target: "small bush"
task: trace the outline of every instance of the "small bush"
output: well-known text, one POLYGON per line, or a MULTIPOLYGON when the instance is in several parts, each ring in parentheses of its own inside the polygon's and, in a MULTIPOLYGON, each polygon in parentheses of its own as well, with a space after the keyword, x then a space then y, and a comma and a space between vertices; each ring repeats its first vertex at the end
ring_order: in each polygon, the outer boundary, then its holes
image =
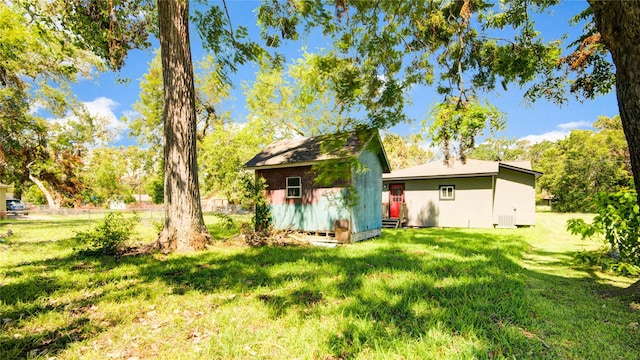
POLYGON ((229 215, 220 213, 213 214, 219 220, 208 228, 212 236, 217 239, 225 239, 237 235, 240 231, 241 225, 229 215))
POLYGON ((76 239, 82 242, 90 245, 90 250, 107 255, 114 255, 119 251, 130 238, 134 228, 140 219, 136 212, 133 217, 125 218, 122 213, 111 212, 106 215, 104 222, 91 230, 76 233, 76 239))
POLYGON ((265 195, 265 191, 267 187, 266 182, 264 178, 253 179, 249 177, 245 177, 243 180, 244 189, 243 194, 245 202, 252 205, 254 209, 254 215, 252 221, 255 232, 262 232, 266 233, 270 231, 271 227, 271 212, 270 205, 265 195))
POLYGON ((618 253, 609 249, 602 249, 595 251, 579 251, 574 256, 574 263, 580 265, 585 265, 583 266, 598 268, 603 271, 609 271, 622 276, 634 277, 640 275, 640 267, 623 261, 620 261, 618 253))
POLYGON ((219 222, 223 228, 227 230, 231 230, 236 227, 235 223, 232 217, 226 214, 221 213, 217 213, 213 215, 219 220, 219 222))
POLYGON ((567 230, 574 234, 579 234, 583 239, 595 236, 597 234, 603 234, 605 240, 609 243, 611 250, 617 254, 617 263, 624 263, 640 267, 640 208, 637 202, 636 192, 632 190, 621 189, 613 193, 598 193, 596 205, 599 213, 594 218, 592 224, 588 224, 580 219, 570 219, 567 224, 567 230))

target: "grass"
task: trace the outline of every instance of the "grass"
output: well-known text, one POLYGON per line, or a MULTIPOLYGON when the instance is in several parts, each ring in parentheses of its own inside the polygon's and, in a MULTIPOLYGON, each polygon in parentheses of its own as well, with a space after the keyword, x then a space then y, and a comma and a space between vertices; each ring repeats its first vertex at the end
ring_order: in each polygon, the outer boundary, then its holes
MULTIPOLYGON (((629 285, 633 280, 574 266, 570 256, 577 250, 598 248, 599 243, 583 242, 564 231, 567 214, 539 213, 536 228, 511 230, 418 229, 385 230, 379 239, 331 249, 307 247, 244 247, 219 244, 196 254, 111 257, 84 257, 72 248, 81 246, 73 240, 74 231, 89 229, 100 217, 62 217, 45 220, 24 220, 0 223, 0 234, 11 228, 14 234, 7 243, 0 244, 0 359, 28 358, 39 359, 354 359, 473 359, 477 358, 618 359, 637 358, 640 351, 638 321, 640 317, 639 306, 631 301, 603 296, 604 291, 629 285)), ((158 214, 145 214, 135 241, 152 241, 158 214)), ((218 238, 231 234, 211 215, 205 221, 218 238)))

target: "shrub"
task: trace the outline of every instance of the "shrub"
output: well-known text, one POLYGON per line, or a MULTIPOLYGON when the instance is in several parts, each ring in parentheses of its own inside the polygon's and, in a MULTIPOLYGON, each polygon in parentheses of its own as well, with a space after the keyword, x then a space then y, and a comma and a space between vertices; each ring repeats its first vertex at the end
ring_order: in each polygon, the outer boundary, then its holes
POLYGON ((136 212, 133 217, 125 218, 122 213, 111 212, 106 215, 103 223, 88 231, 80 232, 76 232, 76 239, 82 242, 90 245, 91 250, 95 251, 102 254, 113 255, 119 251, 130 238, 134 228, 140 219, 136 212))
POLYGON ((238 234, 240 232, 241 226, 239 222, 229 215, 220 213, 213 214, 219 220, 209 228, 211 234, 214 238, 219 239, 225 239, 238 234))
POLYGON ((255 232, 268 232, 271 228, 271 214, 269 202, 265 196, 266 182, 263 178, 253 179, 249 177, 245 177, 243 180, 244 189, 243 194, 244 200, 254 206, 254 215, 252 221, 255 232))
POLYGON ((618 274, 626 276, 635 276, 640 275, 640 266, 635 265, 620 261, 618 252, 608 249, 602 249, 595 251, 580 251, 575 254, 574 258, 576 263, 586 265, 592 267, 598 267, 605 271, 610 270, 618 274))
MULTIPOLYGON (((599 193, 596 199, 598 214, 590 225, 581 219, 570 219, 567 224, 567 229, 573 234, 580 234, 583 239, 598 234, 602 234, 611 247, 611 250, 619 255, 617 263, 640 266, 640 208, 637 202, 636 192, 632 190, 622 189, 612 193, 599 193)), ((625 272, 629 272, 629 266, 618 266, 618 268, 624 268, 625 272)))

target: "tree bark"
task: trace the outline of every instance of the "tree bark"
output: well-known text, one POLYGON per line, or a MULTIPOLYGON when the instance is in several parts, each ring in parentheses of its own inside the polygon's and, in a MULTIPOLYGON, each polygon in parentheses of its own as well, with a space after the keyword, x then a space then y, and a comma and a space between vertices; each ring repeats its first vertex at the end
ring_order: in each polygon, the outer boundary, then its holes
POLYGON ((640 197, 640 73, 636 70, 640 62, 640 2, 634 1, 598 1, 590 0, 589 2, 593 10, 597 28, 601 35, 603 42, 610 52, 616 68, 616 91, 620 116, 630 153, 632 170, 637 192, 640 197))
POLYGON ((56 209, 60 208, 59 203, 56 202, 51 194, 45 186, 44 183, 35 177, 33 175, 29 174, 29 178, 43 193, 44 194, 50 209, 56 209))
MULTIPOLYGON (((616 70, 616 91, 620 117, 630 153, 631 166, 639 203, 640 203, 640 71, 637 70, 640 63, 640 1, 601 1, 589 0, 589 4, 593 10, 596 26, 605 45, 611 54, 616 70)), ((629 288, 639 289, 640 280, 629 288)))
POLYGON ((157 0, 159 31, 164 87, 164 167, 164 227, 153 246, 162 251, 189 251, 203 249, 211 237, 204 223, 200 199, 197 168, 196 143, 196 115, 194 81, 189 36, 189 9, 188 0, 157 0))

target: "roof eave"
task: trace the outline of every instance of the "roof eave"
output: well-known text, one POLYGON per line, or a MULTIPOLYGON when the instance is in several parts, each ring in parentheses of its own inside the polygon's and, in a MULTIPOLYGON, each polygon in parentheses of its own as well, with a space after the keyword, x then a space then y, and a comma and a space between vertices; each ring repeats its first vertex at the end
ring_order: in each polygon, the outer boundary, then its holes
POLYGON ((510 170, 517 171, 530 174, 535 176, 537 178, 543 175, 543 173, 538 171, 523 168, 503 163, 500 163, 499 166, 510 170))
POLYGON ((484 173, 457 174, 435 175, 409 176, 411 175, 392 177, 387 176, 387 177, 383 176, 383 181, 395 181, 418 180, 445 179, 456 178, 484 177, 495 176, 499 174, 496 172, 488 172, 484 173))
POLYGON ((278 164, 262 165, 250 166, 246 166, 245 169, 250 170, 274 169, 281 168, 289 168, 298 167, 311 166, 316 164, 322 161, 331 160, 329 159, 325 159, 323 160, 309 161, 305 162, 285 163, 278 164))

